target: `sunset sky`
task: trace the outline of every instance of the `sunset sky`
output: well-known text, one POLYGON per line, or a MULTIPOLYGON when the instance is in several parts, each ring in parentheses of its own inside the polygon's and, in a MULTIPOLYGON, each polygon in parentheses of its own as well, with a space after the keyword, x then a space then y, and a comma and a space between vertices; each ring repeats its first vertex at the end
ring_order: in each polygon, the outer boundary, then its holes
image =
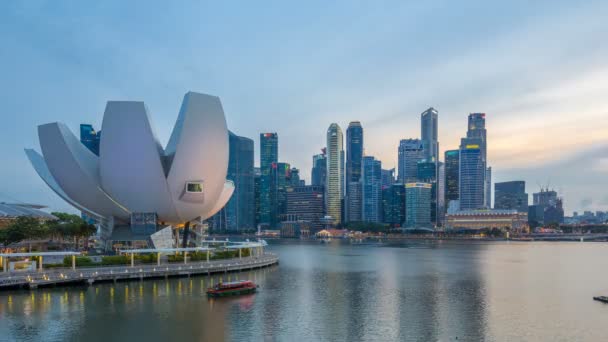
POLYGON ((137 100, 146 102, 160 141, 167 142, 184 95, 189 90, 220 96, 231 131, 255 139, 258 164, 259 132, 279 132, 279 159, 299 168, 309 182, 312 157, 324 147, 326 128, 334 121, 345 130, 350 120, 362 121, 366 154, 378 157, 386 168, 396 167, 398 140, 420 137, 420 112, 431 106, 439 111, 440 151, 456 148, 465 131, 469 112, 487 112, 488 154, 494 181, 526 180, 529 194, 548 184, 563 196, 567 215, 574 210, 608 210, 608 1, 586 1, 584 6, 571 1, 458 1, 300 2, 215 2, 207 4, 142 1, 65 2, 49 1, 0 2, 0 64, 2 104, 0 135, 3 159, 0 171, 0 201, 41 203, 59 211, 71 208, 49 190, 30 167, 22 148, 38 147, 36 125, 60 120, 78 134, 79 123, 90 123, 100 128, 106 100, 137 100))

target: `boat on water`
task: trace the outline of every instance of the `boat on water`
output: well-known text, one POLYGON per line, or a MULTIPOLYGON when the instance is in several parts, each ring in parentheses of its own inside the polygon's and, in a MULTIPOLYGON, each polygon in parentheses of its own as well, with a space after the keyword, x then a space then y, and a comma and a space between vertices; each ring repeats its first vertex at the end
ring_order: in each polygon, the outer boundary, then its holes
POLYGON ((250 281, 234 281, 236 282, 219 283, 212 287, 207 289, 207 295, 210 297, 220 297, 237 295, 248 294, 256 292, 258 286, 254 282, 250 281))
POLYGON ((595 300, 598 301, 605 303, 608 303, 608 297, 606 296, 597 296, 592 298, 595 300))

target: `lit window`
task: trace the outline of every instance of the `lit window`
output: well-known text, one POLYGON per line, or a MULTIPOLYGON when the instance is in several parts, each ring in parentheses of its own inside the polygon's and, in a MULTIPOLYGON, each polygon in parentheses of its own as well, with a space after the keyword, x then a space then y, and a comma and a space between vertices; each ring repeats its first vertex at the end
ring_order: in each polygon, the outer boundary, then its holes
POLYGON ((203 186, 202 182, 188 182, 187 185, 187 189, 186 187, 187 192, 196 193, 202 193, 203 191, 203 186))

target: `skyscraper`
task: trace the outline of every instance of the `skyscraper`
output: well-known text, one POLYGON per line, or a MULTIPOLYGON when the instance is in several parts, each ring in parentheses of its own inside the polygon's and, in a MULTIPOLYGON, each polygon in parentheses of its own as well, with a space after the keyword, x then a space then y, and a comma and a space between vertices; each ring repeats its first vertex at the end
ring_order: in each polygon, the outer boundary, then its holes
POLYGON ((80 124, 80 142, 84 145, 92 152, 99 157, 99 150, 101 134, 101 131, 96 132, 91 124, 80 124))
POLYGON ((444 159, 445 163, 445 198, 446 208, 449 207, 450 201, 455 201, 459 200, 459 150, 449 150, 445 151, 445 155, 444 159))
POLYGON ((418 181, 428 183, 432 185, 431 192, 430 206, 431 216, 431 223, 437 224, 437 195, 438 191, 437 186, 437 163, 432 161, 420 161, 417 165, 418 169, 417 173, 417 177, 418 181))
POLYGON ((287 206, 286 192, 287 188, 292 187, 291 172, 291 168, 289 163, 280 162, 273 164, 271 175, 272 173, 273 180, 276 185, 274 189, 275 189, 276 207, 274 208, 274 212, 276 216, 274 222, 278 223, 284 220, 286 214, 287 206))
POLYGON ((494 209, 505 209, 516 210, 524 213, 528 211, 528 195, 525 191, 525 181, 510 181, 504 182, 495 183, 495 198, 494 209))
POLYGON ((261 194, 261 171, 259 167, 254 167, 254 186, 255 220, 255 227, 257 228, 261 221, 260 192, 261 194))
POLYGON ((481 151, 481 155, 484 167, 484 178, 483 203, 486 208, 491 208, 491 169, 488 169, 487 156, 487 135, 485 117, 486 119, 486 113, 470 113, 468 119, 468 123, 467 138, 478 138, 481 151))
POLYGON ((278 160, 278 133, 260 133, 260 169, 261 173, 260 184, 260 224, 275 228, 277 223, 276 219, 277 215, 276 210, 277 206, 276 189, 276 182, 274 177, 272 168, 277 166, 278 160))
POLYGON ((362 220, 368 222, 373 222, 380 223, 382 218, 382 183, 381 162, 370 155, 363 157, 362 174, 362 220))
POLYGON ((438 111, 431 107, 421 113, 421 139, 423 144, 424 150, 424 158, 428 161, 437 161, 439 153, 438 140, 438 111))
POLYGON ((395 183, 395 168, 391 168, 393 169, 382 169, 382 187, 386 187, 390 186, 395 183))
POLYGON ((482 156, 481 141, 479 138, 463 138, 461 141, 459 163, 459 193, 460 209, 463 210, 484 208, 485 184, 485 167, 482 156))
POLYGON ((299 221, 306 221, 310 222, 311 228, 316 231, 320 230, 324 227, 321 221, 324 215, 324 187, 316 185, 312 185, 310 186, 300 186, 287 189, 286 195, 287 197, 287 216, 295 216, 295 219, 299 221))
MULTIPOLYGON (((356 187, 360 187, 359 182, 361 178, 362 162, 364 145, 363 144, 363 129, 359 121, 354 121, 349 123, 346 133, 346 155, 345 196, 345 217, 347 221, 361 221, 360 209, 357 208, 360 207, 361 203, 356 203, 356 198, 351 198, 349 188, 351 183, 356 187), (351 213, 352 209, 356 212, 351 213)), ((353 189, 353 196, 360 192, 360 189, 353 189)))
POLYGON ((241 230, 250 230, 255 228, 255 201, 254 178, 254 143, 251 139, 239 136, 229 131, 229 160, 227 174, 227 179, 232 180, 235 186, 234 192, 230 199, 223 209, 215 215, 213 220, 215 223, 214 228, 234 231, 241 230))
POLYGON ((292 167, 291 172, 291 181, 290 186, 294 187, 299 186, 300 186, 300 181, 301 181, 299 173, 299 169, 292 167))
POLYGON ((322 151, 322 154, 318 154, 313 156, 313 164, 311 176, 311 185, 325 186, 327 175, 326 176, 327 170, 326 150, 325 147, 322 151))
POLYGON ((382 194, 383 222, 388 224, 392 227, 401 227, 405 222, 405 186, 400 183, 395 183, 387 187, 383 187, 382 194))
POLYGON ((346 210, 346 218, 347 222, 353 222, 362 221, 362 214, 363 204, 362 200, 363 196, 363 187, 362 180, 358 180, 360 181, 350 183, 348 188, 347 199, 345 202, 346 210))
POLYGON ((342 208, 344 172, 344 163, 343 136, 341 128, 336 123, 332 123, 327 130, 327 165, 326 190, 326 212, 332 219, 333 224, 337 225, 341 224, 342 216, 342 208))
POLYGON ((400 144, 398 150, 398 178, 399 182, 404 183, 416 181, 417 173, 417 166, 418 162, 424 159, 424 150, 422 142, 420 139, 405 139, 400 141, 400 144))
POLYGON ((431 212, 430 207, 432 184, 418 182, 416 183, 405 183, 406 193, 406 227, 411 228, 431 228, 431 212))

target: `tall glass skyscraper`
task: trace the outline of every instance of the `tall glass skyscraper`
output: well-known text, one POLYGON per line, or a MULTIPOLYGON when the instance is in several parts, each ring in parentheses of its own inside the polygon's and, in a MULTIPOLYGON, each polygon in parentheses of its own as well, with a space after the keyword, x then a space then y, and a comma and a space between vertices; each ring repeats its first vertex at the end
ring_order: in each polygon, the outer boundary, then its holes
POLYGON ((404 183, 416 181, 417 177, 417 166, 418 162, 424 159, 424 150, 422 141, 419 139, 405 139, 400 141, 400 144, 398 150, 398 178, 399 182, 404 183))
POLYGON ((484 196, 485 198, 485 173, 486 169, 483 160, 483 153, 481 147, 481 139, 477 138, 463 138, 461 141, 459 163, 459 192, 460 210, 477 209, 481 209, 485 207, 484 196))
POLYGON ((485 123, 486 113, 470 113, 468 119, 468 123, 467 138, 475 138, 480 139, 479 143, 481 151, 481 155, 484 166, 484 176, 483 203, 486 208, 491 208, 491 168, 488 168, 487 157, 487 140, 486 121, 485 123))
POLYGON ((445 168, 445 198, 446 208, 449 207, 450 201, 455 201, 459 200, 459 162, 460 150, 449 150, 445 152, 444 156, 445 168))
POLYGON ((382 174, 381 161, 371 156, 363 156, 362 175, 362 220, 368 222, 374 222, 379 223, 382 219, 382 174))
POLYGON ((273 180, 276 185, 274 189, 276 192, 274 196, 276 199, 276 206, 274 210, 276 216, 273 222, 277 223, 284 220, 287 208, 287 203, 286 194, 287 188, 292 187, 291 172, 291 168, 289 163, 279 162, 272 166, 272 172, 273 180))
POLYGON ((313 156, 313 164, 311 176, 311 184, 317 186, 325 186, 327 175, 326 176, 327 170, 326 149, 323 149, 323 154, 318 154, 313 156))
POLYGON ((233 231, 244 230, 251 230, 255 228, 255 211, 254 168, 254 144, 253 140, 248 138, 239 136, 229 131, 229 160, 227 174, 227 179, 232 180, 235 186, 234 192, 230 199, 223 209, 214 216, 214 228, 233 231))
POLYGON ((360 209, 361 205, 360 199, 358 195, 362 191, 359 189, 353 189, 352 194, 349 188, 351 184, 355 187, 360 187, 359 183, 361 178, 363 152, 364 148, 363 129, 359 121, 354 121, 349 123, 346 133, 346 156, 345 203, 345 216, 347 221, 360 221, 361 219, 360 209))
POLYGON ((342 221, 342 202, 344 190, 344 165, 343 134, 341 129, 338 124, 332 122, 327 131, 327 165, 326 190, 326 210, 328 215, 331 216, 333 224, 338 226, 342 221))
POLYGON ((260 224, 275 228, 277 224, 277 213, 276 182, 273 176, 273 167, 277 168, 278 158, 278 133, 260 133, 260 170, 261 174, 260 179, 260 224))
POLYGON ((432 228, 431 219, 431 208, 430 204, 431 200, 432 184, 418 182, 414 183, 405 183, 406 193, 406 227, 411 228, 432 228))
POLYGON ((439 153, 438 134, 438 111, 431 107, 421 113, 421 138, 424 148, 424 158, 428 161, 432 161, 437 162, 439 153))
POLYGON ((437 196, 438 192, 437 185, 437 163, 432 161, 422 161, 418 163, 418 170, 417 177, 418 181, 428 183, 432 185, 431 194, 430 204, 431 216, 431 223, 437 224, 437 196))
POLYGON ((97 156, 99 156, 99 149, 100 145, 101 131, 96 132, 91 124, 80 124, 80 139, 81 143, 97 156))
POLYGON ((400 183, 396 183, 386 187, 383 187, 382 194, 383 222, 391 225, 391 227, 401 227, 405 222, 405 185, 400 183))

